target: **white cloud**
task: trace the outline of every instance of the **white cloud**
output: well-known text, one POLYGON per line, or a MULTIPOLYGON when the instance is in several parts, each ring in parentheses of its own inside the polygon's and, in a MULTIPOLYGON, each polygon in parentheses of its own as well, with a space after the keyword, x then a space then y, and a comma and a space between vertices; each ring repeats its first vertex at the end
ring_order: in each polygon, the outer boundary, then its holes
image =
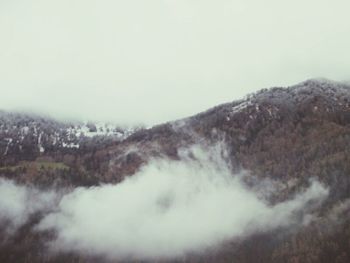
POLYGON ((147 259, 180 256, 189 252, 199 252, 207 248, 216 246, 227 239, 246 236, 257 231, 270 230, 279 227, 287 227, 293 224, 301 224, 311 202, 320 203, 329 193, 320 183, 314 181, 309 188, 297 195, 292 199, 272 206, 268 205, 266 200, 259 198, 257 193, 245 186, 240 175, 232 175, 229 165, 221 155, 222 151, 218 147, 213 149, 194 148, 183 152, 181 161, 155 160, 147 165, 138 173, 116 185, 106 185, 90 188, 77 188, 62 199, 56 212, 48 214, 38 226, 39 230, 53 229, 57 231, 57 238, 52 244, 52 249, 67 251, 75 251, 114 258, 130 257, 147 259))
POLYGON ((274 0, 261 1, 229 0, 215 1, 180 0, 120 1, 72 0, 32 1, 15 0, 0 2, 0 103, 2 108, 11 109, 16 108, 29 109, 52 114, 59 117, 100 119, 132 124, 140 122, 151 124, 189 115, 223 102, 234 100, 256 89, 278 85, 288 85, 313 77, 323 77, 339 80, 349 80, 350 55, 347 51, 350 44, 350 22, 348 18, 349 1, 343 0, 280 1, 274 0))
POLYGON ((13 233, 21 226, 26 223, 30 216, 39 211, 44 211, 51 207, 54 203, 56 199, 56 193, 52 192, 46 192, 40 191, 34 188, 23 186, 18 185, 11 181, 6 179, 0 178, 0 221, 1 225, 6 224, 6 230, 9 234, 13 233))
POLYGON ((329 191, 317 181, 312 181, 309 187, 288 200, 270 206, 267 200, 272 192, 281 191, 280 182, 263 180, 257 181, 252 189, 243 184, 246 174, 232 174, 230 165, 227 161, 227 154, 221 144, 214 147, 206 148, 197 146, 179 151, 180 160, 156 159, 145 166, 136 174, 115 185, 105 185, 88 188, 79 187, 70 192, 42 191, 33 187, 18 185, 9 180, 0 179, 0 222, 8 235, 15 234, 16 230, 27 222, 31 216, 39 212, 44 216, 35 228, 37 231, 54 230, 57 234, 50 247, 54 250, 75 252, 102 256, 113 259, 118 258, 130 258, 147 259, 176 257, 191 252, 200 252, 208 248, 219 246, 223 241, 233 238, 243 238, 257 231, 267 231, 280 227, 302 226, 313 220, 312 212, 327 196, 329 191))

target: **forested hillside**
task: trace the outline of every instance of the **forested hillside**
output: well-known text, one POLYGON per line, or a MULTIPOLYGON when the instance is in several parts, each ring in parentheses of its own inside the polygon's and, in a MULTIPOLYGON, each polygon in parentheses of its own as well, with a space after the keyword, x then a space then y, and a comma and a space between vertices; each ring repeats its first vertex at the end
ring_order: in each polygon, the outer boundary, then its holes
MULTIPOLYGON (((92 124, 63 123, 47 118, 23 114, 2 112, 0 116, 0 176, 14 181, 21 185, 33 186, 45 190, 53 189, 66 191, 79 186, 94 186, 106 183, 118 183, 142 169, 151 159, 164 157, 175 161, 181 159, 180 150, 197 144, 208 145, 222 143, 228 151, 227 160, 234 174, 244 170, 246 187, 254 187, 256 180, 272 179, 280 184, 268 199, 270 205, 288 200, 301 190, 306 188, 311 179, 319 181, 329 189, 329 195, 323 203, 312 211, 312 221, 290 228, 282 227, 267 231, 256 232, 238 239, 227 240, 219 246, 204 252, 187 254, 180 258, 157 260, 161 262, 238 262, 242 263, 273 262, 305 263, 310 262, 350 262, 350 86, 324 80, 310 80, 291 87, 266 89, 250 95, 242 100, 220 105, 194 116, 146 129, 127 130, 115 127, 104 127, 100 129, 92 124)), ((36 232, 31 230, 42 218, 41 212, 30 216, 29 221, 9 236, 6 232, 6 222, 2 223, 3 231, 0 249, 0 262, 93 262, 106 261, 104 257, 80 253, 48 253, 46 243, 55 235, 54 231, 36 232)), ((113 262, 129 261, 134 262, 139 260, 113 259, 113 262)))

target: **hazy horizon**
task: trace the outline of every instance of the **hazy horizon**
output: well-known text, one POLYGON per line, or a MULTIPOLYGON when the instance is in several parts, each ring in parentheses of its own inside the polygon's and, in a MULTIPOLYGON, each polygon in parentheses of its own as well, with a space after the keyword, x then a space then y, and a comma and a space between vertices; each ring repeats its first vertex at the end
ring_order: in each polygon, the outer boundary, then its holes
POLYGON ((344 0, 328 1, 301 1, 285 2, 270 0, 264 2, 239 0, 235 1, 159 0, 144 1, 134 0, 125 2, 82 0, 25 1, 16 0, 0 3, 0 102, 0 109, 29 111, 46 114, 60 119, 96 120, 131 125, 140 124, 151 125, 192 115, 216 105, 242 98, 247 94, 263 88, 292 85, 308 79, 321 77, 339 81, 349 81, 350 55, 346 50, 350 44, 350 23, 347 15, 350 3, 344 0))

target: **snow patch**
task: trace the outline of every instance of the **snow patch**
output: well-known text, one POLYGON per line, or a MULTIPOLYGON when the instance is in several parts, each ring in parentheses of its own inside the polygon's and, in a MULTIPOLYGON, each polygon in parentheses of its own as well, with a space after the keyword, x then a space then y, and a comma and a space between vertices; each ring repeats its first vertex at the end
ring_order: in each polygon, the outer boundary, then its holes
POLYGON ((252 103, 249 99, 249 101, 245 101, 233 107, 232 106, 231 114, 234 114, 240 112, 253 104, 252 103))
POLYGON ((4 156, 7 155, 9 148, 9 147, 13 140, 12 138, 6 138, 3 140, 7 141, 7 144, 4 154, 3 153, 4 156))
POLYGON ((71 143, 67 143, 63 142, 62 145, 63 147, 68 148, 77 148, 77 149, 81 146, 78 144, 76 144, 72 142, 71 143))
POLYGON ((43 134, 41 131, 38 137, 38 145, 39 151, 40 153, 44 153, 45 151, 45 150, 41 143, 42 135, 43 134))

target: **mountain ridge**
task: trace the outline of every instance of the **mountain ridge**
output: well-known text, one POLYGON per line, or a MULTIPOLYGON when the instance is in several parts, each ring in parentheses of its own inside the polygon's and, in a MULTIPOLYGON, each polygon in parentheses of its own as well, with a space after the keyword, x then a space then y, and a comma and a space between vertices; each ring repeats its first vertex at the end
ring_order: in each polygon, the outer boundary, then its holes
MULTIPOLYGON (((274 193, 271 203, 290 199, 293 195, 303 189, 314 177, 329 188, 329 197, 316 213, 315 221, 295 232, 282 234, 277 232, 258 233, 245 240, 229 242, 215 252, 202 255, 189 255, 183 262, 231 262, 233 258, 240 262, 257 262, 253 255, 259 255, 259 262, 335 262, 348 262, 350 255, 346 239, 350 241, 350 208, 348 204, 350 187, 350 85, 323 80, 308 80, 293 86, 285 88, 278 87, 262 90, 248 96, 244 99, 220 105, 198 114, 187 118, 131 132, 121 139, 109 140, 98 140, 86 139, 92 144, 88 147, 70 148, 65 147, 41 152, 38 148, 38 136, 34 141, 35 154, 31 153, 23 157, 20 153, 1 155, 0 176, 14 180, 21 184, 34 185, 46 189, 54 187, 58 189, 69 187, 94 186, 106 183, 118 183, 140 170, 152 159, 165 157, 175 161, 180 159, 179 150, 198 144, 210 145, 220 142, 225 144, 228 154, 228 159, 234 171, 246 171, 253 176, 248 178, 247 185, 254 184, 250 179, 258 178, 260 180, 267 178, 277 180, 282 187, 274 193)), ((18 249, 25 255, 37 249, 25 247, 25 243, 21 238, 22 242, 18 249)), ((9 140, 2 134, 1 152, 5 152, 9 140)), ((2 255, 3 262, 10 262, 4 251, 0 247, 0 260, 2 255)), ((79 256, 69 255, 70 262, 78 262, 79 256)), ((63 259, 58 256, 49 262, 59 262, 63 259)), ((83 255, 83 259, 87 262, 92 259, 83 255)), ((27 233, 21 233, 28 238, 33 238, 27 233)), ((5 249, 14 250, 11 246, 5 249)))

